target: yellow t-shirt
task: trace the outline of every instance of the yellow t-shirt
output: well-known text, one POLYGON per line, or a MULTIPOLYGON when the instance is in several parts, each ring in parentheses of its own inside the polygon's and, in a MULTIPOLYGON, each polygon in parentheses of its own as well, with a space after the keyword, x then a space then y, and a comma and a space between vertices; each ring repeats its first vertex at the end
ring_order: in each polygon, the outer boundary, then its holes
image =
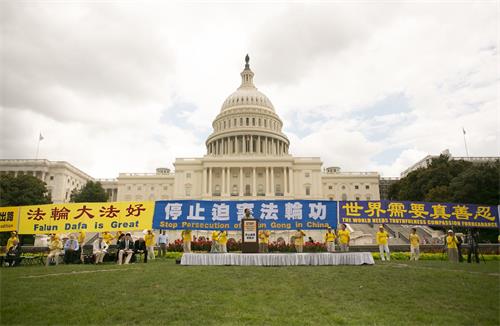
POLYGON ((147 246, 154 246, 155 242, 155 235, 153 234, 149 234, 149 233, 144 236, 145 244, 147 246))
POLYGON ((11 236, 8 240, 6 245, 6 249, 7 251, 14 245, 14 241, 17 240, 19 243, 19 240, 17 236, 11 236))
POLYGON ((222 244, 223 245, 227 244, 227 232, 221 232, 219 235, 218 240, 219 244, 222 244))
POLYGON ((348 244, 350 239, 350 233, 347 229, 345 230, 339 230, 337 231, 340 243, 343 244, 348 244))
POLYGON ((113 240, 115 238, 112 234, 108 233, 104 233, 103 235, 103 239, 106 243, 107 244, 109 245, 113 240))
POLYGON ((264 244, 268 244, 269 242, 269 235, 268 231, 262 231, 259 233, 259 237, 260 243, 264 244))
POLYGON ((82 231, 82 232, 79 233, 78 238, 78 242, 80 245, 85 241, 86 233, 82 231))
POLYGON ((305 233, 301 231, 299 231, 295 233, 295 242, 294 240, 295 245, 303 245, 304 243, 304 239, 305 233))
POLYGON ((182 237, 184 242, 186 242, 191 241, 192 237, 191 236, 191 230, 185 230, 183 231, 182 232, 182 237))
POLYGON ((218 231, 213 231, 211 237, 212 237, 212 241, 219 241, 219 237, 220 235, 218 231))
POLYGON ((416 247, 418 247, 420 242, 420 238, 419 238, 418 234, 410 234, 409 237, 410 242, 411 246, 416 247))
POLYGON ((60 239, 56 238, 50 242, 49 249, 52 250, 61 250, 63 247, 63 245, 60 239))
POLYGON ((383 245, 387 244, 389 235, 388 234, 386 231, 381 231, 383 232, 378 231, 376 234, 376 238, 377 244, 381 244, 383 245))
POLYGON ((448 236, 446 237, 447 247, 450 248, 457 248, 457 243, 458 241, 456 237, 454 236, 448 236))
POLYGON ((325 237, 325 242, 334 242, 336 237, 335 233, 333 232, 326 232, 325 237))

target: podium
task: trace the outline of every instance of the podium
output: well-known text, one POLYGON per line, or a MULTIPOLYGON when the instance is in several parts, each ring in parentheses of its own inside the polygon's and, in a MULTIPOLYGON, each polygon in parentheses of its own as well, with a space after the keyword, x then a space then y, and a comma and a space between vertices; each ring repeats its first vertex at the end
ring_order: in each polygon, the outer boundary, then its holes
POLYGON ((242 253, 259 253, 258 224, 258 220, 256 219, 245 218, 241 220, 242 240, 242 253))

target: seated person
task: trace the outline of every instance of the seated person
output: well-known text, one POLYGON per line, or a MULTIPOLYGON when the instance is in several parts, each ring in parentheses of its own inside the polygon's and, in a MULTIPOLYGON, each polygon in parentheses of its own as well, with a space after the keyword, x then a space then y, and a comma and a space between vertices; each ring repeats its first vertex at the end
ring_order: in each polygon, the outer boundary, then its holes
POLYGON ((70 236, 69 240, 67 240, 64 246, 64 263, 66 264, 75 263, 75 262, 79 257, 79 245, 74 235, 70 235, 70 236))
POLYGON ((145 241, 142 237, 135 241, 135 253, 138 254, 142 254, 144 257, 144 263, 147 263, 148 258, 147 249, 145 242, 145 241))
POLYGON ((14 240, 8 251, 5 256, 5 261, 8 265, 12 267, 17 266, 20 264, 22 258, 20 257, 21 255, 21 248, 18 241, 14 240))
POLYGON ((121 265, 123 261, 123 254, 127 254, 124 264, 129 264, 131 258, 134 253, 134 243, 129 232, 125 235, 126 236, 121 238, 117 245, 118 253, 118 264, 121 265))
POLYGON ((49 253, 47 257, 46 266, 49 266, 51 259, 54 258, 56 266, 57 264, 58 266, 58 258, 62 251, 63 246, 61 241, 57 235, 56 234, 52 234, 50 238, 49 249, 49 253))
POLYGON ((98 238, 93 243, 93 254, 95 258, 95 264, 103 263, 103 259, 107 252, 108 247, 109 247, 106 241, 104 240, 103 235, 100 234, 98 238))

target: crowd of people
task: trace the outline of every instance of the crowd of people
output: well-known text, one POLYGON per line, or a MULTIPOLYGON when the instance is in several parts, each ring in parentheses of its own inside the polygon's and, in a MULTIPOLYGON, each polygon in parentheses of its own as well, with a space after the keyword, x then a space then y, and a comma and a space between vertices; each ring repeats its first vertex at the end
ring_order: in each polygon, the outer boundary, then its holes
MULTIPOLYGON (((152 230, 146 230, 143 235, 134 241, 131 234, 119 231, 114 234, 107 232, 100 233, 92 244, 91 262, 95 264, 102 264, 105 256, 109 253, 110 246, 114 245, 116 249, 116 264, 129 264, 134 256, 136 260, 142 257, 144 262, 155 259, 155 247, 158 247, 158 255, 163 258, 166 254, 169 241, 166 231, 161 231, 157 238, 152 230)), ((89 255, 85 255, 83 250, 86 238, 85 231, 77 234, 72 234, 62 239, 56 234, 52 234, 48 243, 49 251, 46 262, 47 267, 52 263, 58 265, 61 255, 65 264, 84 263, 89 255)), ((327 228, 323 239, 326 250, 331 253, 336 252, 337 246, 340 252, 348 252, 351 239, 350 233, 345 224, 341 224, 339 230, 334 230, 330 227, 327 228)), ((21 261, 21 247, 17 233, 13 231, 7 242, 4 260, 8 266, 18 266, 21 261)), ((449 262, 458 262, 462 258, 461 245, 463 241, 460 235, 455 235, 453 231, 449 230, 445 239, 449 262)), ((210 253, 227 253, 228 234, 226 230, 213 230, 211 234, 211 244, 210 253)), ((376 243, 379 248, 381 261, 390 261, 389 234, 384 227, 380 224, 376 237, 376 243)), ((420 245, 421 241, 416 228, 412 228, 409 238, 410 246, 410 260, 418 261, 420 256, 420 245)), ((292 235, 292 243, 297 253, 302 253, 304 248, 306 233, 298 228, 292 235)), ((259 230, 258 234, 259 244, 259 252, 268 254, 271 230, 259 230)), ((191 243, 193 239, 192 230, 186 229, 181 232, 184 253, 191 253, 191 243)), ((312 242, 311 236, 308 241, 312 242)), ((475 256, 478 261, 477 252, 475 256)))

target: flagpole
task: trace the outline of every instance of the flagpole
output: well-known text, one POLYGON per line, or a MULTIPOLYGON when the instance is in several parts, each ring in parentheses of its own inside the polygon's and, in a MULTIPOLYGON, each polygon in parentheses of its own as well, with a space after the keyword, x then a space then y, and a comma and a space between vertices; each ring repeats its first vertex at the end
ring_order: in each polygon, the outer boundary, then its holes
POLYGON ((469 159, 469 154, 467 145, 466 140, 466 132, 464 128, 462 128, 463 130, 463 135, 465 148, 466 152, 466 155, 469 159))

